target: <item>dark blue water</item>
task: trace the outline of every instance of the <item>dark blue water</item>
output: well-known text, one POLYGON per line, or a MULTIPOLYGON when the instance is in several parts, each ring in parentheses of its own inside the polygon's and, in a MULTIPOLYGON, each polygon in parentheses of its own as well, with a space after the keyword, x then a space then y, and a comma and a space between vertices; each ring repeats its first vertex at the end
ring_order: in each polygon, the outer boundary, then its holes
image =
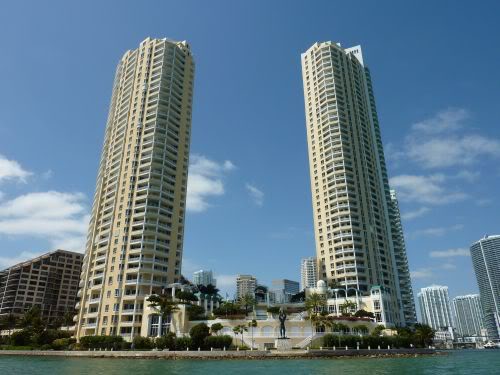
POLYGON ((334 374, 351 375, 355 374, 372 375, 397 374, 427 374, 431 375, 454 374, 458 375, 465 374, 500 374, 500 350, 466 350, 451 352, 447 355, 439 356, 426 356, 414 358, 326 359, 291 360, 176 360, 154 359, 143 360, 131 359, 123 359, 36 357, 0 356, 0 375, 31 374, 35 375, 84 374, 96 375, 101 374, 111 375, 118 374, 171 374, 194 375, 257 374, 277 374, 281 375, 304 374, 334 374))

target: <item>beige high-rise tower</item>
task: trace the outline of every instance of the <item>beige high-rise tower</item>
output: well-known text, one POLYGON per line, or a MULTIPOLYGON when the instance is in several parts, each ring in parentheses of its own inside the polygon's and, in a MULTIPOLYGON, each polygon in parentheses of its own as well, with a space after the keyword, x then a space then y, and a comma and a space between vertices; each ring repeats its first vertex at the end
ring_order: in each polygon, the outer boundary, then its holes
POLYGON ((80 285, 76 336, 80 337, 88 335, 120 335, 129 340, 140 334, 144 296, 159 292, 169 283, 179 281, 181 268, 191 125, 194 65, 189 45, 185 42, 146 38, 137 49, 127 51, 119 62, 115 77, 87 240, 85 256, 80 285))
POLYGON ((319 278, 336 284, 348 293, 369 294, 372 286, 380 285, 385 296, 384 321, 399 325, 405 325, 398 272, 391 229, 395 225, 391 223, 390 206, 391 199, 375 102, 369 69, 364 64, 360 45, 346 50, 334 42, 314 43, 301 57, 306 116, 316 247, 319 278))

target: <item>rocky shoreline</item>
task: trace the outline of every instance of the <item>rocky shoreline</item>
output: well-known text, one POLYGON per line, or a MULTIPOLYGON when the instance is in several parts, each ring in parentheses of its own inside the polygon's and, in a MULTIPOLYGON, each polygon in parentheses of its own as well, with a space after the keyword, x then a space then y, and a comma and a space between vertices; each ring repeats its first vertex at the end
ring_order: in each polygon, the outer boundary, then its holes
POLYGON ((157 359, 169 359, 173 360, 192 359, 209 359, 213 360, 236 359, 307 359, 330 358, 369 358, 392 357, 413 357, 443 354, 445 353, 431 349, 392 349, 378 350, 374 349, 370 350, 366 349, 330 350, 322 349, 324 350, 296 350, 280 352, 276 351, 261 351, 257 350, 251 351, 64 351, 42 350, 0 350, 0 356, 29 356, 101 358, 157 359))

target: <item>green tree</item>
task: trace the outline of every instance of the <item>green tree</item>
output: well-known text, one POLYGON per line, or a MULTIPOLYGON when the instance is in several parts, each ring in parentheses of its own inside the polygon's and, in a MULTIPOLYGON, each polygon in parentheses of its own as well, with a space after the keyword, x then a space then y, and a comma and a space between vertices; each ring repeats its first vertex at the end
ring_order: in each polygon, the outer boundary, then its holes
POLYGON ((210 329, 213 334, 218 335, 218 333, 225 327, 220 323, 215 323, 211 325, 210 329))
POLYGON ((325 296, 317 293, 313 293, 307 297, 305 301, 305 307, 308 313, 308 317, 311 323, 311 343, 315 333, 313 328, 316 327, 321 318, 322 313, 326 311, 326 300, 325 296))
POLYGON ((385 328, 385 326, 381 325, 377 325, 374 329, 371 334, 373 336, 381 336, 382 332, 385 328))
POLYGON ((169 322, 173 313, 179 309, 178 305, 169 297, 165 295, 150 295, 147 300, 150 304, 148 305, 155 310, 160 317, 159 328, 160 337, 163 334, 162 329, 163 322, 169 322))
POLYGON ((363 309, 359 309, 361 310, 356 311, 354 315, 356 317, 366 317, 373 318, 375 317, 373 313, 371 312, 369 312, 363 309))
POLYGON ((196 325, 191 328, 189 333, 191 338, 192 344, 193 345, 195 349, 200 348, 204 346, 205 338, 209 336, 210 334, 210 329, 205 323, 201 323, 196 325))
POLYGON ((421 324, 417 323, 416 325, 415 323, 415 331, 414 336, 416 340, 421 346, 425 347, 429 346, 434 338, 435 332, 431 327, 425 324, 421 324))
POLYGON ((255 298, 252 294, 248 293, 240 298, 239 302, 240 306, 244 309, 246 315, 247 313, 248 315, 249 310, 253 310, 253 308, 256 304, 256 302, 255 298))
POLYGON ((35 306, 30 309, 24 313, 19 322, 19 326, 22 328, 28 329, 35 334, 41 334, 45 330, 46 326, 46 322, 42 318, 41 311, 38 306, 35 306))
POLYGON ((0 330, 6 329, 10 338, 12 331, 16 326, 18 322, 18 318, 14 315, 11 313, 8 314, 3 316, 0 321, 0 330))
POLYGON ((241 334, 241 346, 245 345, 244 344, 243 338, 244 334, 244 332, 248 331, 247 327, 244 325, 238 325, 234 327, 233 326, 233 331, 235 334, 236 335, 241 334))
POLYGON ((357 308, 357 304, 354 302, 348 300, 339 306, 339 310, 340 309, 342 315, 348 315, 348 316, 352 315, 350 311, 357 308))
POLYGON ((248 326, 251 330, 251 347, 253 350, 254 343, 253 334, 255 326, 256 328, 257 326, 257 321, 254 319, 248 322, 248 326))
POLYGON ((193 293, 189 291, 187 291, 177 290, 175 294, 176 298, 179 299, 182 304, 191 304, 189 303, 194 302, 198 301, 198 297, 193 293))

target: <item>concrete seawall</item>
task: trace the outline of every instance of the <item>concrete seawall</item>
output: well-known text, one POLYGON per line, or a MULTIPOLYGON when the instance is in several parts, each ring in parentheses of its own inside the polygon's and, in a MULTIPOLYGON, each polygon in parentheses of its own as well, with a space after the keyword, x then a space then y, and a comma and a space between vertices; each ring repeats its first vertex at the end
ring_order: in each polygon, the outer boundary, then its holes
POLYGON ((411 357, 425 355, 443 354, 433 349, 396 349, 384 350, 352 349, 344 350, 338 349, 336 350, 296 350, 283 352, 271 351, 159 351, 54 351, 50 350, 46 351, 38 350, 27 351, 15 350, 0 350, 0 356, 46 356, 69 357, 108 358, 163 359, 212 359, 216 360, 221 359, 302 359, 325 358, 362 357, 411 357))

